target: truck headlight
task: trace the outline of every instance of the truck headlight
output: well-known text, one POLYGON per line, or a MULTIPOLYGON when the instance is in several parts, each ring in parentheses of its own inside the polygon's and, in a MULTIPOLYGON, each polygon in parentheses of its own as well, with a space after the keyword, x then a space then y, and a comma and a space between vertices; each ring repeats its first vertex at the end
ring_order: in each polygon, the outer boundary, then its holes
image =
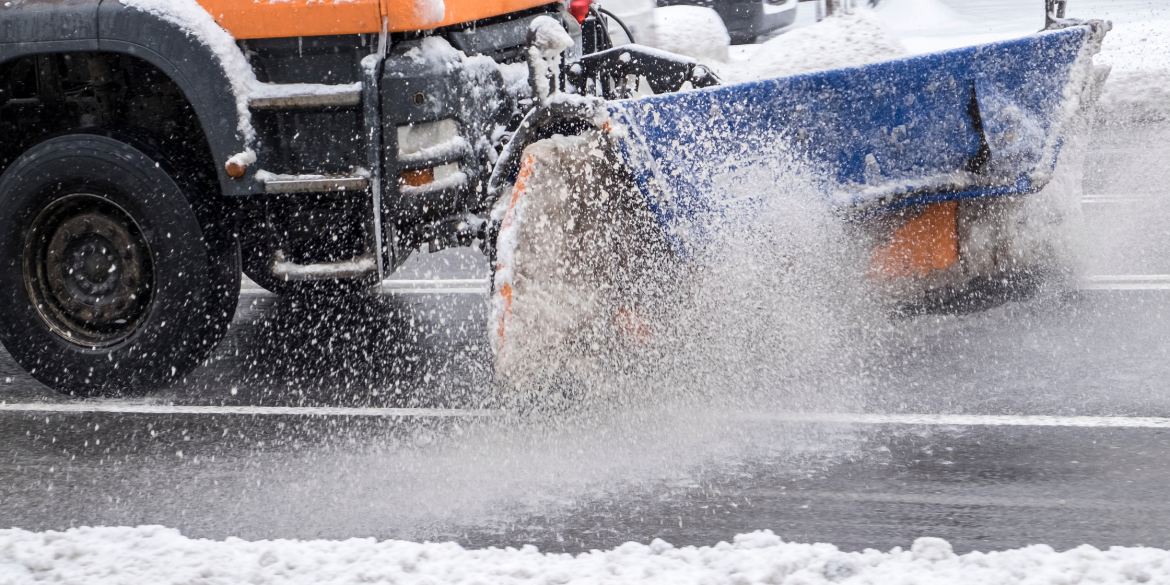
POLYGON ((418 187, 443 180, 459 172, 459 165, 456 161, 464 156, 469 150, 468 142, 459 134, 459 127, 455 119, 445 119, 433 122, 404 125, 397 128, 398 148, 398 157, 400 165, 409 169, 400 173, 399 180, 402 185, 418 187))

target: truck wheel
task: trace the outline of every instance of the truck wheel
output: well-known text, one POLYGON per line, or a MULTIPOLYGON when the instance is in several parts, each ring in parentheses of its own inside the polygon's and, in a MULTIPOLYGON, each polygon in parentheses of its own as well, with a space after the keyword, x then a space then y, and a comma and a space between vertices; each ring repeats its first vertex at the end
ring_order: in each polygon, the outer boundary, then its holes
POLYGON ((0 340, 11 355, 38 380, 64 393, 83 395, 137 393, 152 390, 186 374, 208 356, 228 329, 239 295, 239 252, 235 241, 225 234, 231 230, 203 229, 190 200, 168 170, 170 166, 164 156, 143 154, 151 149, 98 135, 67 135, 40 143, 15 160, 0 178, 0 340))

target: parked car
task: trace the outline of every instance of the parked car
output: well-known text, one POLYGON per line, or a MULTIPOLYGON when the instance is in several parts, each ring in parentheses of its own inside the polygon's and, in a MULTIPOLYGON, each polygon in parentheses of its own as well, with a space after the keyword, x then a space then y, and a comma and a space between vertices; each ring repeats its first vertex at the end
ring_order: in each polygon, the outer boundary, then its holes
POLYGON ((798 0, 658 0, 658 6, 688 5, 709 7, 714 9, 722 19, 733 44, 753 43, 756 37, 790 25, 795 21, 798 0))

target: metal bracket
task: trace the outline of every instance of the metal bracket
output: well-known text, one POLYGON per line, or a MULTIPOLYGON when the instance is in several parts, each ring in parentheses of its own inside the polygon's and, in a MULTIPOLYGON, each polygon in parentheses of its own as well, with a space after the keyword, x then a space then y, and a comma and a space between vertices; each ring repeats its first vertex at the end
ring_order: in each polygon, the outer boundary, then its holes
POLYGON ((607 99, 621 99, 628 96, 617 95, 614 81, 632 75, 645 78, 652 91, 658 94, 678 91, 688 81, 696 88, 710 87, 721 84, 719 78, 704 66, 690 59, 641 45, 631 44, 583 56, 580 60, 569 65, 566 72, 569 81, 580 90, 587 87, 589 79, 596 84, 594 91, 607 99))
POLYGON ((1066 27, 1062 22, 1065 18, 1067 0, 1045 0, 1045 26, 1044 30, 1052 30, 1066 27))
POLYGON ((603 107, 603 101, 595 98, 586 102, 554 102, 534 108, 528 113, 499 156, 487 184, 486 195, 487 201, 496 202, 515 181, 520 168, 523 149, 529 144, 556 134, 561 134, 566 136, 577 135, 593 125, 591 121, 597 110, 603 107))
POLYGON ((991 161, 992 155, 979 106, 978 96, 975 83, 973 80, 970 84, 970 99, 967 111, 974 131, 979 136, 980 144, 977 152, 967 163, 967 171, 978 174, 983 172, 991 161))
POLYGON ((366 150, 367 164, 372 174, 370 184, 372 214, 371 241, 373 248, 377 276, 379 283, 385 278, 386 272, 384 256, 385 236, 383 232, 381 195, 383 177, 381 160, 382 140, 382 124, 380 102, 380 79, 383 63, 389 46, 388 25, 388 17, 384 16, 381 24, 375 61, 362 72, 367 76, 363 81, 363 121, 367 139, 366 150))

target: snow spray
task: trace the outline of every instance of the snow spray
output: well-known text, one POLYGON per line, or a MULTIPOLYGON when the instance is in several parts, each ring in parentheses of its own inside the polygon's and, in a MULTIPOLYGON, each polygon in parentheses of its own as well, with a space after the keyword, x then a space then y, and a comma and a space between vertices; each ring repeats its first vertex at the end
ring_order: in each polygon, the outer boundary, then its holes
POLYGON ((840 221, 816 194, 794 157, 780 144, 769 155, 775 164, 744 168, 714 161, 710 170, 733 199, 747 202, 742 208, 694 218, 693 232, 703 231, 700 244, 682 250, 654 219, 645 198, 621 176, 620 155, 600 132, 570 137, 557 136, 529 147, 520 184, 504 215, 490 329, 497 369, 497 387, 507 405, 627 411, 653 405, 729 404, 741 408, 758 406, 757 400, 773 401, 787 408, 840 408, 849 393, 842 367, 856 346, 849 333, 866 306, 862 257, 848 242, 840 221))

